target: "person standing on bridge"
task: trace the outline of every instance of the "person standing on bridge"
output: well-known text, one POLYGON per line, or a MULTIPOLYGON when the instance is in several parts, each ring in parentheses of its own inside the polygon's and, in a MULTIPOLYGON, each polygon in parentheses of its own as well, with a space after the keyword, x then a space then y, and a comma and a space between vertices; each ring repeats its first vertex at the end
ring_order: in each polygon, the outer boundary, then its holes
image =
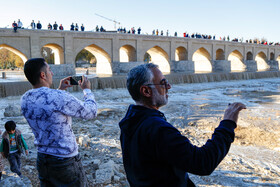
POLYGON ((37 24, 37 29, 41 29, 42 27, 41 23, 40 22, 39 20, 37 24))
POLYGON ((83 24, 81 26, 81 31, 84 31, 85 28, 83 24))
POLYGON ((20 20, 19 18, 18 20, 18 24, 17 24, 19 29, 21 29, 23 25, 21 21, 20 20))
POLYGON ((127 88, 136 105, 130 105, 126 114, 119 124, 121 131, 120 139, 122 151, 124 167, 130 186, 142 186, 179 187, 194 186, 193 182, 189 179, 187 172, 198 175, 210 175, 227 154, 234 139, 234 132, 240 110, 247 108, 241 103, 234 103, 230 104, 225 111, 223 119, 212 135, 212 139, 207 141, 202 147, 198 147, 192 144, 187 137, 183 136, 174 126, 168 123, 163 113, 158 109, 168 103, 168 90, 172 88, 156 64, 150 63, 137 66, 129 71, 127 78, 127 88))
POLYGON ((18 32, 17 31, 18 26, 15 20, 12 24, 13 30, 14 28, 14 32, 18 32))
POLYGON ((70 30, 73 31, 74 31, 74 27, 75 27, 73 22, 70 26, 70 30))
POLYGON ((84 119, 94 119, 97 115, 97 105, 95 101, 93 93, 91 91, 91 85, 89 80, 84 75, 78 83, 84 94, 84 103, 64 90, 70 87, 70 76, 61 80, 58 89, 51 89, 53 73, 48 65, 43 58, 34 58, 28 60, 24 66, 24 73, 29 82, 32 84, 33 88, 25 93, 21 99, 21 111, 33 131, 35 138, 34 143, 37 147, 37 168, 41 186, 77 186, 82 187, 87 186, 87 179, 82 165, 81 158, 78 151, 78 145, 72 129, 72 117, 76 117, 84 119))
POLYGON ((75 26, 75 31, 78 31, 79 29, 77 22, 75 26))
POLYGON ((30 25, 32 29, 36 29, 35 28, 36 25, 33 19, 30 25))
POLYGON ((60 23, 59 30, 64 30, 63 25, 62 27, 62 23, 61 25, 60 23))
POLYGON ((58 24, 56 22, 56 20, 53 26, 53 30, 57 30, 58 26, 58 24))
POLYGON ((52 30, 52 26, 49 22, 48 26, 48 30, 52 30))

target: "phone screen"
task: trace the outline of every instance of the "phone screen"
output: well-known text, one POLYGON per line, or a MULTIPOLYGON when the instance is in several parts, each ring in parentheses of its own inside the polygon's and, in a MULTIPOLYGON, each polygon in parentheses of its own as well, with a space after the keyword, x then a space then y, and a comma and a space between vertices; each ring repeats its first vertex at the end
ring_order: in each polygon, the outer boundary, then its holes
POLYGON ((81 80, 82 80, 82 76, 73 76, 71 77, 70 78, 70 84, 73 85, 78 85, 78 81, 81 80))

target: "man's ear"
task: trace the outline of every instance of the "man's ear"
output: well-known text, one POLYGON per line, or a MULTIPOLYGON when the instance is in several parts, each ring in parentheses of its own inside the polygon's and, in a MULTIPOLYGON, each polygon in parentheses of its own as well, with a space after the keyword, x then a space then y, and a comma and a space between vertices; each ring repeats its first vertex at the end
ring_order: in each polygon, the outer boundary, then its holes
POLYGON ((150 87, 146 86, 141 86, 140 89, 140 94, 145 97, 151 97, 152 95, 152 89, 150 87))
POLYGON ((46 75, 45 72, 41 71, 40 74, 40 78, 44 80, 46 79, 46 75))

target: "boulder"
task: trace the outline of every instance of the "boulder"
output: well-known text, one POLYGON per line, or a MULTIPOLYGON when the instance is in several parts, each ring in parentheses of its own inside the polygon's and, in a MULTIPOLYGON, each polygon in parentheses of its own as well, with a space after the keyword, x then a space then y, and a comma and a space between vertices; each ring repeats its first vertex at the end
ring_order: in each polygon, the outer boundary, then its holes
POLYGON ((98 120, 109 119, 114 119, 119 118, 123 116, 123 111, 121 109, 117 108, 108 108, 104 109, 99 109, 98 112, 97 118, 98 120))
POLYGON ((9 106, 5 108, 4 115, 6 117, 15 117, 20 116, 22 115, 20 107, 16 105, 9 105, 9 106))
POLYGON ((113 169, 111 168, 105 168, 101 169, 98 169, 95 174, 96 176, 95 175, 96 179, 96 183, 99 184, 110 184, 114 175, 113 169))
POLYGON ((99 169, 97 170, 95 174, 96 176, 96 183, 101 184, 101 183, 106 184, 110 184, 114 178, 115 175, 119 174, 119 166, 112 160, 110 160, 106 163, 102 163, 104 164, 99 165, 99 169))
POLYGON ((90 138, 86 135, 82 135, 78 137, 78 144, 81 146, 85 147, 89 146, 90 140, 90 138))
POLYGON ((20 177, 16 174, 11 174, 7 177, 2 179, 4 180, 1 180, 0 185, 0 186, 15 187, 21 186, 22 187, 32 187, 32 184, 30 180, 25 176, 20 177))

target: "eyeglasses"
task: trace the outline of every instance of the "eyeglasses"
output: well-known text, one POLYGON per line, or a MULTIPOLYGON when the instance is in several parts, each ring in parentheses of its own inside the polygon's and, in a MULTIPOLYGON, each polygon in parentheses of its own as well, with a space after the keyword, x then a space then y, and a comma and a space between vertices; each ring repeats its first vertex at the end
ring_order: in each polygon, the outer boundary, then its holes
POLYGON ((153 85, 158 85, 165 86, 166 90, 168 87, 169 83, 167 79, 162 79, 160 82, 162 83, 158 84, 146 84, 146 86, 153 85))

